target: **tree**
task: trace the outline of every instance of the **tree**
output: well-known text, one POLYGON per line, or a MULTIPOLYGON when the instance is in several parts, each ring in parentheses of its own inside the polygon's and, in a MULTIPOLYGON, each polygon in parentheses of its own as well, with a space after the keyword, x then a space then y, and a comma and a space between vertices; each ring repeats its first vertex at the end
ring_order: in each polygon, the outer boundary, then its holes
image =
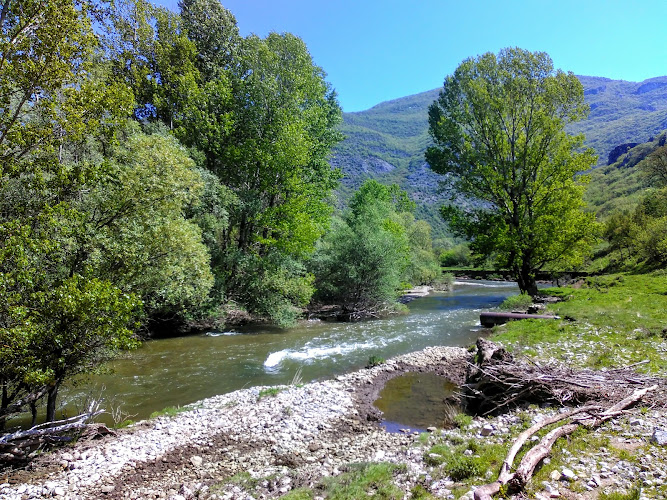
POLYGON ((49 419, 53 418, 57 388, 73 366, 62 372, 63 356, 57 355, 58 349, 75 347, 72 359, 84 366, 101 351, 124 345, 130 315, 136 310, 137 300, 107 282, 72 272, 62 260, 75 238, 81 215, 70 203, 74 195, 87 189, 86 183, 95 177, 95 167, 83 164, 73 165, 65 162, 67 144, 84 144, 89 134, 113 135, 114 126, 130 111, 131 96, 123 86, 103 83, 92 77, 92 58, 96 43, 89 16, 89 3, 72 0, 39 1, 35 0, 6 0, 0 7, 0 101, 3 111, 0 117, 0 310, 0 428, 7 416, 17 412, 49 393, 49 419), (100 334, 99 340, 91 343, 81 340, 100 334))
POLYGON ((349 203, 349 208, 339 217, 335 217, 330 231, 320 240, 310 265, 316 278, 316 299, 323 302, 343 305, 343 311, 353 317, 376 314, 380 309, 393 307, 396 298, 408 282, 415 284, 432 283, 437 279, 440 270, 431 247, 430 226, 424 221, 415 220, 413 212, 415 205, 397 185, 385 186, 374 180, 367 180, 353 195, 349 203))
POLYGON ((640 162, 639 166, 643 174, 649 181, 651 185, 655 185, 656 187, 667 186, 667 146, 661 146, 650 154, 642 161, 640 162))
POLYGON ((590 168, 596 161, 591 149, 581 150, 583 136, 570 137, 564 130, 565 124, 584 118, 588 109, 584 102, 582 85, 573 74, 554 69, 550 57, 545 53, 509 48, 501 50, 497 56, 491 53, 463 61, 453 74, 447 77, 439 97, 429 108, 429 129, 435 145, 427 150, 426 157, 432 169, 441 174, 453 173, 453 182, 458 191, 475 201, 474 208, 465 210, 449 206, 442 211, 455 232, 471 239, 471 249, 479 256, 495 255, 497 266, 513 271, 521 290, 533 295, 537 293, 535 273, 546 266, 575 266, 588 253, 597 232, 594 216, 582 211, 583 178, 575 181, 575 175, 590 168))

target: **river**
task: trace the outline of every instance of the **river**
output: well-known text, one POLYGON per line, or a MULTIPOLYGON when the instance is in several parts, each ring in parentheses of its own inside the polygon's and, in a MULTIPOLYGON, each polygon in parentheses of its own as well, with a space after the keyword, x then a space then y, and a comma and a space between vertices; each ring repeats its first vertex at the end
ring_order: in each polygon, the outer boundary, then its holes
POLYGON ((201 399, 251 386, 287 384, 292 382, 296 375, 305 382, 358 369, 366 365, 370 356, 388 358, 434 345, 467 346, 475 341, 479 328, 479 311, 499 305, 507 296, 519 293, 515 283, 485 281, 456 282, 453 291, 436 293, 409 302, 409 314, 354 323, 309 321, 289 329, 264 327, 240 328, 234 330, 148 341, 139 348, 108 364, 109 373, 93 376, 71 388, 64 388, 61 399, 67 406, 69 415, 84 407, 86 398, 103 398, 105 409, 121 407, 127 418, 135 420, 146 418, 153 412, 171 406, 181 406, 201 399))

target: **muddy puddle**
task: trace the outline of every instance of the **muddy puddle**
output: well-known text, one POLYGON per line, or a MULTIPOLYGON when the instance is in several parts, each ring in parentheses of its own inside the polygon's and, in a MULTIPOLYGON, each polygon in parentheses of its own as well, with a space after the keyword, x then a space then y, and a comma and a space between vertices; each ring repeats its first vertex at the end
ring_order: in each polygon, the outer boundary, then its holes
POLYGON ((454 417, 462 411, 460 407, 455 401, 458 388, 455 384, 443 377, 433 373, 410 372, 388 380, 373 405, 384 413, 381 424, 388 432, 425 431, 428 427, 449 428, 454 427, 454 417))

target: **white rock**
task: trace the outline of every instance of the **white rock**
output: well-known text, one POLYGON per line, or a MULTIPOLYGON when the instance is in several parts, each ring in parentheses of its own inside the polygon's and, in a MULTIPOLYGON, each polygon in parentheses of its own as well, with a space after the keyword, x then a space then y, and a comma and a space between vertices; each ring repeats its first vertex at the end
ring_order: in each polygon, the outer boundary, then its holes
POLYGON ((190 458, 190 461, 194 467, 200 467, 203 463, 203 459, 201 456, 195 455, 190 458))
POLYGON ((574 481, 578 479, 578 477, 575 473, 575 472, 568 468, 563 468, 561 472, 562 476, 562 480, 563 479, 570 481, 574 481))

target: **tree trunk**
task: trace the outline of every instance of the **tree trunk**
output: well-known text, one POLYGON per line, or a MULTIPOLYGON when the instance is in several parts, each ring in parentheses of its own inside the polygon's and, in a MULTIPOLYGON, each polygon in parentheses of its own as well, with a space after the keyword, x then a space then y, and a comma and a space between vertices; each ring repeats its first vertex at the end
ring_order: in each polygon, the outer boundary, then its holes
POLYGON ((59 386, 60 382, 56 382, 53 386, 49 388, 48 392, 47 405, 46 422, 50 422, 55 421, 56 413, 56 403, 59 386))
POLYGON ((517 272, 517 281, 519 288, 522 293, 526 293, 532 297, 538 296, 538 292, 536 280, 536 273, 530 264, 530 258, 524 257, 521 267, 517 272))

